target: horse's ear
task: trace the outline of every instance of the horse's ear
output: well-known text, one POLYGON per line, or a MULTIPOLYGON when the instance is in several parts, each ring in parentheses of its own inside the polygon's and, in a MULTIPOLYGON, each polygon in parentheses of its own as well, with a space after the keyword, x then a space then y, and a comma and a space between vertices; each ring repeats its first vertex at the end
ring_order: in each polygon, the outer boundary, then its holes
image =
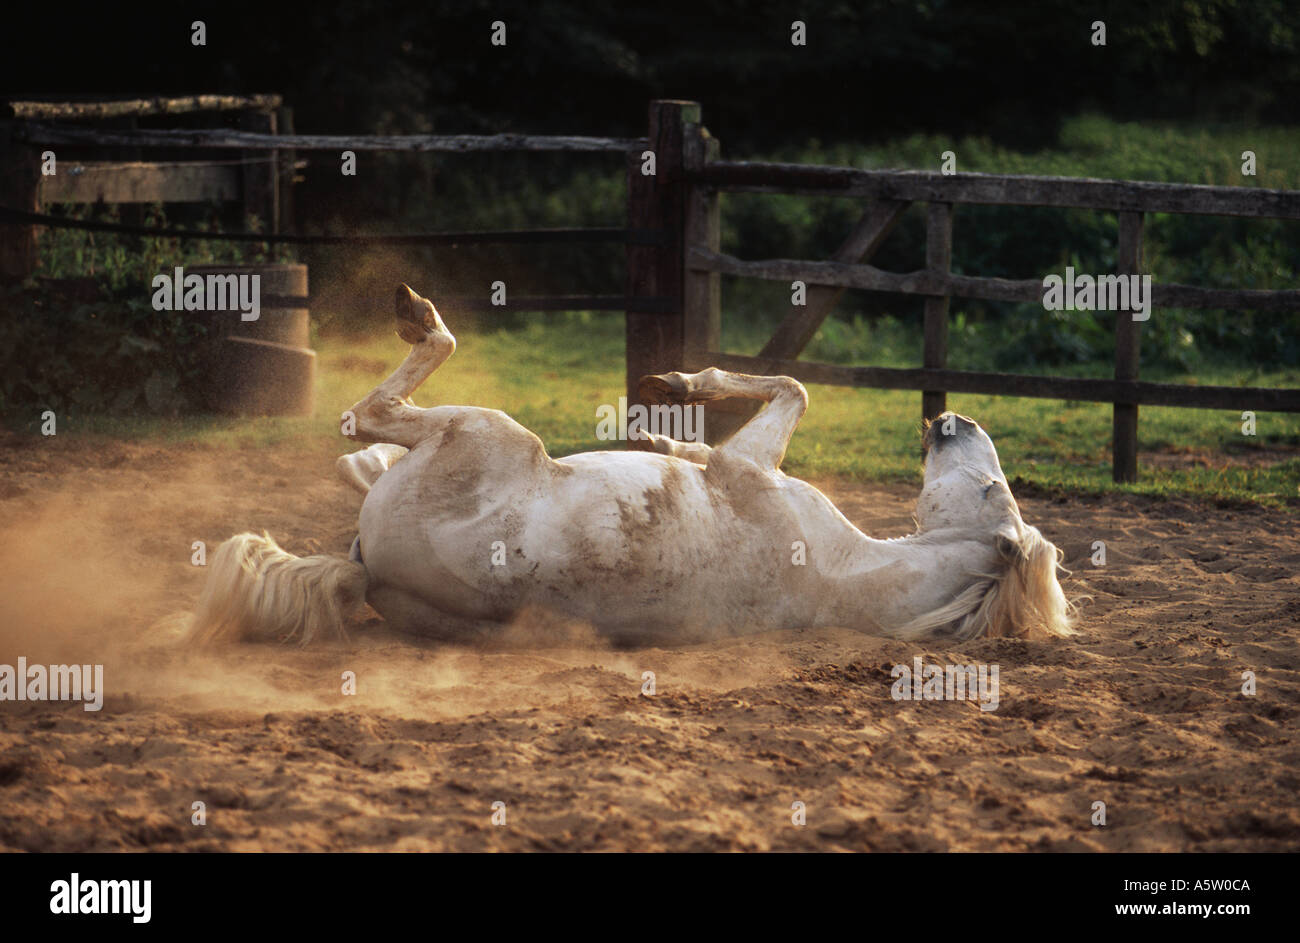
POLYGON ((997 530, 995 546, 1000 557, 1008 563, 1014 563, 1024 559, 1025 551, 1020 534, 1012 522, 1008 522, 997 530))

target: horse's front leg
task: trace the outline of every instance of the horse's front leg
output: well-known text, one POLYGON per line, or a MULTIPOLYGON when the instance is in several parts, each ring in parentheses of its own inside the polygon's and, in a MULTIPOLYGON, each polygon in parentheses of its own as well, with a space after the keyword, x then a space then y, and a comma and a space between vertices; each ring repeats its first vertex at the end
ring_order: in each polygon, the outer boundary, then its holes
POLYGON ((639 445, 646 450, 681 458, 702 465, 707 465, 708 459, 713 450, 712 447, 702 442, 689 442, 679 441, 666 436, 642 431, 639 445))
POLYGON ((350 409, 355 421, 355 430, 345 429, 344 435, 360 441, 395 444, 409 449, 436 432, 441 426, 430 410, 417 407, 409 401, 409 397, 456 349, 456 340, 443 323, 433 304, 403 285, 397 289, 396 306, 397 334, 412 345, 409 354, 395 372, 350 409))

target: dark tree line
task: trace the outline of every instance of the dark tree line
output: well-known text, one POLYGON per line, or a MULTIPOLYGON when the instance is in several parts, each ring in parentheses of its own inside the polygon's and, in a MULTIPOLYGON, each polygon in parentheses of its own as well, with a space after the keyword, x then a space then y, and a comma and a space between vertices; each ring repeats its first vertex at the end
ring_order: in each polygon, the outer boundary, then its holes
POLYGON ((1036 0, 970 2, 875 0, 700 0, 645 3, 598 3, 575 0, 438 0, 400 3, 383 0, 349 0, 298 5, 235 2, 174 5, 97 4, 81 10, 30 3, 5 14, 12 28, 4 42, 5 91, 186 93, 276 91, 296 107, 298 128, 313 132, 518 130, 632 135, 641 131, 645 102, 652 97, 687 97, 702 101, 720 136, 739 152, 808 138, 868 140, 879 135, 915 130, 985 134, 1011 144, 1052 141, 1060 118, 1091 109, 1119 118, 1294 121, 1300 94, 1300 6, 1288 0, 1036 0), (190 22, 206 21, 207 47, 190 46, 190 22), (807 25, 807 46, 791 46, 791 23, 798 18, 807 25), (507 46, 490 45, 491 23, 506 22, 507 46), (1092 45, 1094 20, 1106 22, 1106 46, 1092 45))

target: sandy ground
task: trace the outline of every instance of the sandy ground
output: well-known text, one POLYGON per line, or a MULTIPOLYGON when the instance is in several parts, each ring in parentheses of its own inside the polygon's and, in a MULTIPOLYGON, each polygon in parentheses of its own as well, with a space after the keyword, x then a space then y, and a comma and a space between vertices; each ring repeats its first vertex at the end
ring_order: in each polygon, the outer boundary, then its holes
MULTIPOLYGON (((329 451, 306 455, 0 438, 0 663, 103 662, 107 694, 102 713, 68 703, 0 702, 0 848, 7 850, 1205 850, 1300 850, 1300 585, 1300 538, 1295 514, 1116 498, 1080 500, 1019 495, 1025 516, 1066 552, 1070 594, 1090 592, 1079 639, 1038 643, 1004 640, 921 647, 834 630, 784 632, 682 648, 610 650, 573 627, 528 623, 492 650, 431 647, 392 635, 376 617, 355 625, 352 641, 303 650, 264 644, 199 654, 174 645, 167 616, 192 606, 205 572, 190 563, 192 541, 215 545, 237 530, 266 528, 292 551, 347 551, 358 500, 333 478, 329 451), (972 702, 894 701, 889 669, 920 655, 926 663, 988 663, 1000 666, 1000 706, 983 712, 972 702), (1095 568, 1089 559, 1096 539, 1107 543, 1107 565, 1095 568), (357 673, 357 695, 340 693, 344 671, 357 673), (1257 695, 1240 693, 1247 669, 1257 676, 1257 695), (206 803, 206 825, 191 824, 194 802, 206 803), (794 802, 805 803, 806 826, 791 824, 794 802), (1107 824, 1091 824, 1096 801, 1106 802, 1107 824), (656 694, 641 694, 645 670, 656 675, 656 694), (504 803, 505 825, 491 822, 496 802, 504 803)), ((868 534, 894 536, 910 531, 911 490, 822 482, 823 488, 868 534)))

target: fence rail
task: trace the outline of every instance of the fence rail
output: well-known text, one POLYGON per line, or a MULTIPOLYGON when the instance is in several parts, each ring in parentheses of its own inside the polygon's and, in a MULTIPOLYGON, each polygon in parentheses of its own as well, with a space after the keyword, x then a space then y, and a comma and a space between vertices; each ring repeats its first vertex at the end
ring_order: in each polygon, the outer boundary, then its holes
POLYGON ((16 100, 8 102, 13 116, 22 119, 97 120, 127 117, 144 117, 209 112, 267 111, 281 108, 282 96, 272 94, 243 96, 229 95, 201 95, 166 98, 162 97, 73 102, 52 99, 16 100))
POLYGON ((151 148, 277 149, 344 151, 441 152, 462 153, 516 151, 533 152, 626 152, 645 145, 645 139, 626 139, 580 136, 507 134, 487 135, 328 135, 274 134, 224 129, 173 130, 80 128, 30 122, 21 130, 21 140, 35 145, 108 146, 151 148))
POLYGON ((746 373, 789 375, 806 383, 902 390, 940 389, 949 392, 1176 407, 1300 412, 1300 389, 1209 386, 1100 379, 973 372, 943 369, 862 367, 738 355, 717 351, 689 351, 686 367, 694 371, 713 366, 746 373))
POLYGON ((920 171, 872 170, 827 166, 811 166, 769 162, 736 162, 716 161, 692 176, 693 183, 724 191, 773 193, 991 205, 1079 208, 1118 211, 1151 212, 1300 219, 1300 191, 1098 179, 972 173, 946 174, 920 171))
MULTIPOLYGON (((1043 295, 1042 279, 1014 280, 990 277, 966 276, 924 269, 906 273, 887 272, 869 265, 782 259, 747 261, 723 254, 692 248, 687 261, 695 270, 784 282, 802 279, 806 284, 930 296, 952 296, 1011 302, 1040 302, 1043 295)), ((1152 307, 1222 308, 1231 307, 1271 311, 1300 310, 1300 290, 1260 290, 1214 289, 1153 282, 1151 296, 1152 307)))

